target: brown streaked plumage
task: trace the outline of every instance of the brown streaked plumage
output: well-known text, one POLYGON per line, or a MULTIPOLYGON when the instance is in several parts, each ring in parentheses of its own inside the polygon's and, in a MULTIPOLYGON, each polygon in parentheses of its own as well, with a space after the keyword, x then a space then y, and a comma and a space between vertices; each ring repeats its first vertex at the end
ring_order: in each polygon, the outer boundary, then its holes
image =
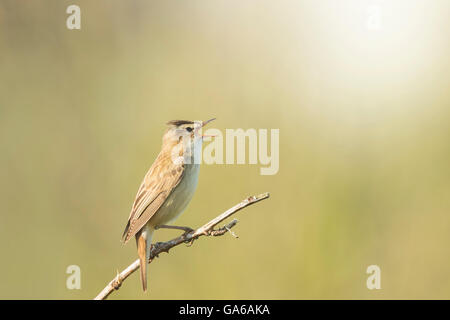
POLYGON ((202 142, 201 128, 213 119, 204 122, 200 121, 174 120, 168 122, 169 127, 164 134, 162 148, 155 161, 145 176, 139 188, 129 216, 128 221, 122 236, 124 243, 128 242, 131 237, 135 236, 140 260, 142 286, 145 292, 147 288, 147 265, 150 255, 150 248, 152 237, 155 227, 169 223, 177 218, 185 209, 192 197, 197 185, 199 168, 199 164, 194 162, 194 158, 201 152, 202 142))
POLYGON ((171 192, 178 184, 182 177, 184 170, 184 163, 174 164, 171 160, 171 153, 163 149, 147 173, 142 182, 134 201, 127 225, 123 234, 123 239, 125 243, 142 228, 159 208, 171 192))

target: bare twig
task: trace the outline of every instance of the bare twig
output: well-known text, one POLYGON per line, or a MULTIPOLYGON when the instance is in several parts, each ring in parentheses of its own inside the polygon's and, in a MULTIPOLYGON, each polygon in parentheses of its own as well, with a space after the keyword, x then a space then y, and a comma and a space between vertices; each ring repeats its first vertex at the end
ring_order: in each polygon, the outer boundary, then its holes
MULTIPOLYGON (((215 226, 242 209, 269 197, 269 193, 265 193, 257 196, 253 196, 249 197, 197 229, 165 242, 157 242, 152 247, 150 255, 149 263, 162 252, 169 252, 170 249, 183 243, 187 243, 190 245, 201 236, 220 236, 229 231, 234 237, 237 237, 230 229, 236 225, 238 221, 235 219, 226 225, 218 229, 214 229, 215 226)), ((129 277, 133 273, 140 267, 139 259, 137 259, 125 269, 121 273, 117 272, 117 276, 112 280, 108 284, 93 300, 105 300, 114 290, 118 290, 125 279, 129 277)))

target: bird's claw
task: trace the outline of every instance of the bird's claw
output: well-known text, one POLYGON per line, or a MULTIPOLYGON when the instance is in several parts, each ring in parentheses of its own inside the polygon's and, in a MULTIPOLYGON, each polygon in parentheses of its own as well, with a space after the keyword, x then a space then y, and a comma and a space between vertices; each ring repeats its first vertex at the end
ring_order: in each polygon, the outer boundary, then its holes
POLYGON ((185 241, 187 247, 191 247, 196 239, 196 237, 193 237, 189 240, 185 240, 185 241))

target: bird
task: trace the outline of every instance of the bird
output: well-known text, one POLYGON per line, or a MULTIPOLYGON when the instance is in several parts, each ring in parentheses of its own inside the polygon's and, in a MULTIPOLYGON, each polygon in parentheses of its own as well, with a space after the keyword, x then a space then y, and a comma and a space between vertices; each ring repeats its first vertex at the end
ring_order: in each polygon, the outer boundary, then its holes
POLYGON ((201 134, 201 129, 216 118, 205 121, 173 120, 166 123, 168 127, 163 136, 161 150, 156 159, 144 177, 136 195, 125 229, 122 236, 122 240, 125 244, 134 236, 136 240, 138 254, 140 265, 140 275, 143 291, 147 292, 147 266, 150 255, 152 237, 156 229, 163 227, 186 230, 184 232, 193 231, 188 227, 166 226, 182 214, 194 195, 198 182, 200 160, 203 139, 206 135, 201 134))

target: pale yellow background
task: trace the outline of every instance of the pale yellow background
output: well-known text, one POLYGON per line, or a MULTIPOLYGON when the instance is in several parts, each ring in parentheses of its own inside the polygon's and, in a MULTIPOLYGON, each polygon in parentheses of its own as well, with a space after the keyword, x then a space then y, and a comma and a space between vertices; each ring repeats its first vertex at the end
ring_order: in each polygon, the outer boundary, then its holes
MULTIPOLYGON (((280 171, 274 176, 259 176, 259 165, 206 165, 201 168, 199 187, 190 207, 176 223, 196 227, 249 195, 269 191, 272 198, 241 212, 235 231, 241 238, 202 239, 189 248, 181 246, 149 266, 149 294, 142 294, 137 272, 110 299, 181 299, 450 298, 450 92, 450 71, 449 0, 253 1, 206 0, 198 1, 34 1, 0 0, 0 298, 92 299, 115 274, 136 258, 134 242, 123 246, 119 240, 139 183, 158 152, 165 121, 173 119, 206 119, 217 117, 214 128, 280 128, 280 171), (71 31, 66 28, 66 7, 72 3, 82 7, 82 29, 71 31), (366 288, 366 268, 373 263, 382 267, 381 291, 371 291, 366 288), (66 290, 66 267, 72 264, 82 267, 82 290, 66 290), (367 29, 368 5, 378 4, 382 11, 381 30, 367 29)), ((179 233, 174 231, 160 231, 156 240, 168 239, 179 233)))

